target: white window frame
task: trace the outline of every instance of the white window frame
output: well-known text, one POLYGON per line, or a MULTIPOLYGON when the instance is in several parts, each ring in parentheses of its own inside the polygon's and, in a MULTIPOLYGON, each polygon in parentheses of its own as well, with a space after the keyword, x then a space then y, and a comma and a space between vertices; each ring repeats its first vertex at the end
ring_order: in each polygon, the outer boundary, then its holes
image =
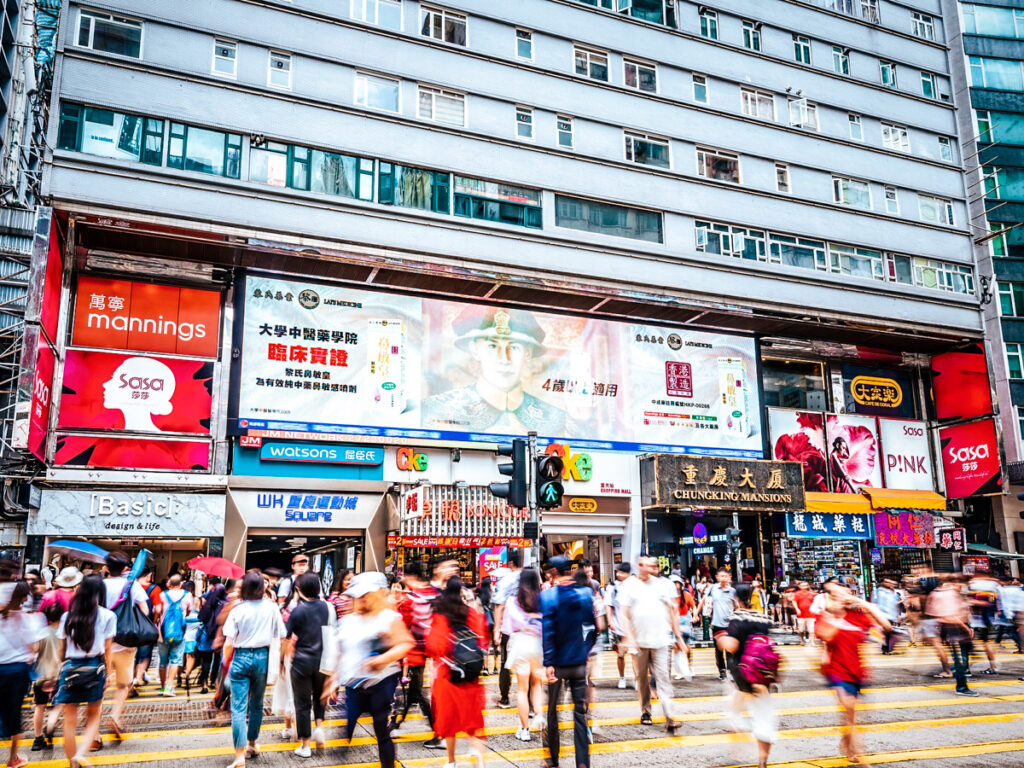
POLYGON ((1008 342, 1004 342, 1004 351, 1006 360, 1007 376, 1010 381, 1018 381, 1024 379, 1024 346, 1020 343, 1008 342), (1021 376, 1017 377, 1011 377, 1010 372, 1009 359, 1016 356, 1018 364, 1017 370, 1022 372, 1021 376))
POLYGON ((400 79, 357 70, 355 73, 354 84, 354 93, 353 98, 355 106, 360 106, 367 109, 392 114, 402 114, 402 82, 400 79), (397 108, 394 112, 390 110, 370 105, 368 99, 368 88, 364 88, 362 95, 363 103, 360 103, 360 80, 361 78, 367 81, 372 80, 384 81, 394 83, 397 88, 398 97, 397 108))
POLYGON ((788 103, 789 122, 790 126, 799 128, 812 130, 816 132, 820 131, 820 125, 817 110, 817 105, 808 101, 806 98, 800 99, 790 99, 788 103), (797 120, 794 120, 794 109, 795 107, 797 120))
POLYGON ((871 185, 868 181, 861 179, 832 175, 833 189, 833 201, 837 204, 860 210, 873 210, 873 203, 871 185), (851 197, 844 192, 848 188, 852 188, 853 185, 863 185, 867 193, 867 207, 857 206, 843 199, 851 197))
POLYGON ((918 12, 911 12, 912 22, 912 34, 919 38, 931 41, 935 41, 935 24, 934 19, 931 15, 918 12))
POLYGON ((862 115, 855 113, 848 113, 848 119, 850 138, 852 141, 864 142, 864 133, 862 115), (854 136, 854 126, 856 126, 860 136, 854 136))
POLYGON ((785 194, 791 194, 792 190, 791 179, 788 165, 784 163, 775 163, 776 189, 779 192, 785 194))
POLYGON ((810 38, 804 35, 793 34, 792 38, 794 49, 794 61, 805 66, 812 66, 813 62, 812 43, 810 38), (806 54, 806 61, 803 59, 806 54))
POLYGON ((143 60, 145 52, 145 24, 143 20, 102 11, 98 11, 80 7, 78 15, 78 23, 73 32, 74 45, 103 54, 133 60, 143 60), (138 58, 125 55, 98 50, 93 47, 95 35, 95 18, 101 18, 114 24, 118 24, 122 26, 137 26, 140 32, 139 53, 138 58), (93 18, 89 25, 89 37, 87 45, 83 46, 79 45, 79 37, 82 21, 85 16, 93 18))
POLYGON ((844 76, 850 76, 851 71, 850 62, 850 49, 839 45, 832 45, 833 68, 835 73, 844 76))
POLYGON ((742 22, 742 31, 743 45, 746 49, 757 52, 761 52, 762 48, 761 41, 761 32, 762 26, 761 22, 745 19, 742 22))
POLYGON ((465 93, 459 92, 428 85, 417 84, 417 115, 420 119, 443 125, 451 125, 461 127, 465 127, 467 123, 467 102, 465 93), (462 106, 462 122, 456 123, 437 119, 437 97, 445 98, 461 102, 462 106), (429 115, 423 115, 423 95, 430 95, 430 104, 429 115))
MULTIPOLYGON (((283 51, 271 50, 268 53, 268 62, 267 85, 276 88, 283 90, 292 90, 292 85, 293 66, 294 60, 291 54, 283 51), (287 84, 283 85, 272 82, 272 77, 275 70, 274 64, 276 58, 286 60, 288 65, 287 70, 287 84)), ((283 68, 278 68, 278 70, 283 70, 283 68)))
POLYGON ((1013 288, 1014 282, 998 281, 997 287, 999 315, 1002 317, 1020 317, 1024 316, 1024 306, 1017 307, 1016 293, 1013 288), (1003 312, 1002 306, 1002 302, 1004 298, 1009 300, 1010 308, 1010 313, 1003 312))
POLYGON ((909 154, 911 151, 911 147, 908 127, 890 122, 882 122, 881 127, 882 143, 885 148, 909 154))
POLYGON ((579 45, 574 45, 573 50, 572 67, 572 71, 575 75, 599 82, 610 82, 611 78, 610 56, 607 52, 594 49, 579 45), (594 77, 590 74, 592 61, 592 57, 602 57, 604 61, 605 70, 608 78, 602 79, 594 77), (585 54, 587 65, 585 74, 579 73, 576 68, 576 60, 580 54, 585 54))
POLYGON ((568 115, 556 114, 556 144, 563 149, 575 149, 575 126, 573 117, 568 115), (570 143, 566 144, 561 141, 562 134, 568 135, 570 143), (563 129, 562 124, 567 124, 567 129, 563 129))
POLYGON ((515 137, 518 139, 531 142, 535 141, 535 113, 532 107, 520 105, 516 105, 515 110, 515 137), (529 126, 529 135, 523 135, 521 132, 521 126, 529 126), (521 115, 529 118, 526 120, 520 120, 521 115))
POLYGON ((953 204, 952 200, 928 195, 922 193, 918 193, 919 211, 919 216, 922 221, 929 223, 947 226, 955 226, 953 204), (929 202, 935 206, 939 214, 939 219, 934 221, 924 217, 922 203, 929 202))
POLYGON ((659 90, 659 82, 657 65, 652 63, 630 58, 624 58, 623 63, 623 83, 626 88, 644 93, 652 93, 657 94, 659 90), (654 90, 648 90, 640 87, 640 69, 644 68, 653 71, 654 81, 654 90), (634 75, 635 86, 629 86, 628 81, 627 72, 631 67, 635 70, 634 75))
POLYGON ((707 75, 691 73, 691 78, 693 93, 693 100, 695 103, 710 104, 710 88, 707 75), (697 98, 698 79, 700 81, 699 85, 704 89, 705 98, 702 100, 697 98))
POLYGON ((743 183, 742 170, 739 154, 711 147, 697 145, 696 150, 697 175, 713 181, 735 184, 741 187, 743 183), (706 174, 706 160, 708 157, 734 160, 736 164, 736 170, 737 180, 734 182, 721 179, 716 179, 706 174))
POLYGON ((211 59, 211 73, 215 76, 231 79, 237 79, 238 51, 237 41, 233 41, 222 38, 214 38, 213 43, 211 59), (232 62, 232 71, 229 73, 218 71, 216 66, 218 59, 232 62), (234 54, 232 57, 219 56, 217 51, 218 47, 230 48, 234 54))
POLYGON ((419 36, 427 38, 447 45, 451 45, 461 48, 470 48, 468 14, 440 7, 421 4, 418 18, 419 30, 419 36), (446 21, 448 17, 462 21, 465 28, 464 42, 462 44, 444 39, 446 21), (433 33, 434 23, 430 24, 430 34, 424 35, 423 30, 424 14, 441 15, 441 38, 435 37, 433 33))
POLYGON ((776 121, 776 111, 774 94, 769 92, 757 90, 753 88, 741 87, 741 111, 744 115, 758 119, 774 122, 776 121), (770 106, 770 115, 762 114, 762 106, 770 106))
POLYGON ((898 193, 898 190, 895 186, 887 185, 884 188, 884 197, 886 212, 893 215, 899 215, 900 209, 898 193))
POLYGON ((533 31, 525 28, 515 28, 515 51, 517 59, 527 61, 534 61, 534 46, 533 31), (520 52, 520 42, 524 40, 528 40, 530 55, 527 57, 522 56, 520 52))
POLYGON ((895 62, 887 60, 879 60, 879 68, 880 84, 884 87, 890 88, 895 90, 898 89, 898 75, 897 66, 895 62), (888 69, 891 75, 891 84, 886 83, 885 71, 888 69))
POLYGON ((922 95, 928 98, 936 100, 939 98, 937 78, 935 74, 929 72, 921 71, 921 81, 922 95), (928 96, 927 88, 931 89, 932 93, 928 96))
MULTIPOLYGON (((399 25, 396 31, 401 31, 404 23, 404 10, 402 0, 350 0, 349 5, 349 18, 359 21, 377 26, 381 26, 380 21, 380 7, 381 3, 398 8, 399 14, 399 25), (372 6, 374 19, 367 18, 368 14, 367 12, 372 6), (355 10, 358 6, 359 11, 355 10)), ((391 27, 382 27, 385 29, 395 29, 391 27)))
POLYGON ((668 163, 668 169, 672 169, 672 160, 671 143, 668 138, 635 131, 624 130, 624 159, 628 162, 641 166, 661 167, 639 161, 634 158, 629 158, 630 150, 630 139, 647 143, 660 144, 665 146, 668 163))
POLYGON ((698 13, 698 34, 705 39, 715 40, 719 40, 719 19, 718 12, 714 10, 705 8, 698 13), (705 28, 714 34, 704 34, 705 28))
POLYGON ((939 160, 946 162, 954 163, 954 157, 952 140, 950 137, 940 136, 937 139, 939 150, 939 160))

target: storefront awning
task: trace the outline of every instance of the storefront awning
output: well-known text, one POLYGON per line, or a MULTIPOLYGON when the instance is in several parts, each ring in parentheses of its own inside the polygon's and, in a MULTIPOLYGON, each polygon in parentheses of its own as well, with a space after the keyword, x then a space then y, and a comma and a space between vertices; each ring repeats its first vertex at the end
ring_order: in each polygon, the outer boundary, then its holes
POLYGON ((967 548, 969 552, 973 552, 979 554, 983 554, 993 558, 1008 560, 1024 560, 1024 554, 1019 554, 1007 552, 987 545, 982 544, 968 543, 967 548))
POLYGON ((810 512, 855 514, 869 514, 874 512, 871 502, 861 494, 828 493, 820 492, 807 492, 805 496, 806 500, 806 510, 810 512))
POLYGON ((941 495, 932 491, 888 489, 864 488, 863 492, 870 498, 870 505, 876 509, 911 509, 946 510, 946 499, 941 495))

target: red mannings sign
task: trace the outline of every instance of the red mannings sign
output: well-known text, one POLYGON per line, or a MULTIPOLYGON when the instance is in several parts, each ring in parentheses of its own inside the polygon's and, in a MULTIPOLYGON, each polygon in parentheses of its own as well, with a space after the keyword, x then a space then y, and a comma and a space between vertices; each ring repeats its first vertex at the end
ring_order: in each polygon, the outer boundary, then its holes
POLYGON ((943 466, 946 484, 946 497, 951 498, 963 498, 979 495, 997 494, 1001 492, 1002 478, 994 421, 988 419, 983 421, 946 427, 939 430, 943 466))

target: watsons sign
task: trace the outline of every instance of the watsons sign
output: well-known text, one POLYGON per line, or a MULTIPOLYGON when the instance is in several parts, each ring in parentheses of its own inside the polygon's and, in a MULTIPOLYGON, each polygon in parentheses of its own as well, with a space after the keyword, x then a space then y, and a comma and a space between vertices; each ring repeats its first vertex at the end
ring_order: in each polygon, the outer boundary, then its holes
POLYGON ((259 457, 261 461, 315 463, 376 466, 382 464, 384 457, 384 448, 346 445, 319 445, 315 444, 274 442, 261 444, 259 457))
POLYGON ((27 523, 27 532, 34 535, 59 536, 170 536, 207 537, 224 535, 225 496, 212 494, 180 494, 43 490, 39 511, 31 514, 27 523))

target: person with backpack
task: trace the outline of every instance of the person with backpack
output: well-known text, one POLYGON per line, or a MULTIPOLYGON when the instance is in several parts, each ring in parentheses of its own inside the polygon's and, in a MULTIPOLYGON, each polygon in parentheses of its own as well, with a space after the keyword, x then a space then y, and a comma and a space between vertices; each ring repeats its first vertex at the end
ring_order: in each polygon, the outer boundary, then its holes
MULTIPOLYGON (((113 642, 108 659, 109 664, 108 677, 112 677, 115 685, 115 698, 109 716, 110 727, 116 741, 121 741, 124 731, 121 724, 121 716, 135 677, 136 647, 129 647, 113 642)), ((108 554, 105 560, 109 576, 103 583, 106 597, 104 604, 112 612, 121 600, 124 592, 124 600, 138 607, 144 615, 149 616, 149 605, 145 591, 136 579, 130 583, 124 574, 129 566, 129 558, 124 552, 115 551, 108 554)), ((92 745, 93 751, 102 749, 102 742, 97 738, 92 745)))
POLYGON ((225 585, 216 583, 202 597, 203 602, 197 617, 200 623, 200 630, 197 637, 196 654, 200 669, 198 683, 201 687, 200 694, 208 693, 210 687, 215 687, 220 663, 220 653, 214 647, 218 629, 218 616, 227 599, 227 591, 225 585))
POLYGON ((23 580, 16 582, 8 600, 0 606, 0 738, 9 739, 9 757, 7 763, 8 768, 20 768, 28 763, 27 759, 17 752, 22 733, 22 705, 31 685, 31 668, 44 628, 38 614, 29 612, 24 608, 31 602, 31 587, 23 580))
POLYGON ((484 690, 480 680, 487 648, 486 624, 481 612, 465 604, 462 594, 463 584, 459 576, 451 576, 434 604, 434 614, 426 644, 427 653, 436 660, 433 688, 434 726, 436 736, 445 740, 447 755, 446 768, 455 768, 457 736, 460 731, 469 736, 478 768, 483 768, 484 690))
POLYGON ((530 741, 529 712, 536 712, 534 726, 540 731, 544 719, 542 712, 542 682, 544 678, 543 663, 542 626, 540 608, 541 581, 539 573, 534 567, 521 570, 517 592, 508 598, 502 612, 508 618, 510 633, 507 648, 507 668, 516 673, 517 687, 517 701, 520 727, 514 736, 521 741, 530 741))
POLYGON ((596 639, 593 596, 590 588, 578 586, 571 575, 572 561, 562 555, 550 559, 549 565, 557 574, 553 588, 541 592, 542 636, 543 663, 548 684, 548 700, 546 726, 542 735, 547 744, 549 757, 541 764, 547 768, 557 768, 560 754, 560 740, 558 722, 558 706, 563 683, 569 688, 574 710, 574 764, 579 768, 589 768, 589 737, 587 719, 587 659, 596 639))
POLYGON ((46 708, 51 703, 55 693, 61 664, 60 640, 56 637, 61 618, 66 611, 60 602, 54 601, 46 606, 41 612, 46 622, 46 627, 39 641, 38 651, 32 672, 33 683, 32 687, 34 708, 33 721, 35 738, 31 750, 32 752, 53 749, 53 737, 60 711, 58 707, 52 707, 49 718, 46 717, 46 708))
POLYGON ((180 574, 174 574, 168 578, 167 585, 161 596, 160 642, 158 647, 159 663, 159 674, 161 685, 161 696, 174 698, 177 672, 184 660, 186 618, 195 610, 192 595, 182 587, 182 578, 180 574))
POLYGON ((719 636, 716 642, 729 661, 730 672, 737 689, 733 701, 733 723, 737 731, 749 730, 758 744, 758 768, 766 768, 771 747, 778 733, 778 721, 771 704, 770 689, 777 682, 780 658, 769 636, 771 619, 751 607, 751 599, 756 589, 749 583, 740 583, 735 589, 735 598, 739 607, 733 614, 725 633, 719 636), (751 715, 748 729, 742 714, 745 708, 751 715))
MULTIPOLYGON (((160 598, 163 590, 154 581, 154 572, 151 567, 147 566, 139 573, 138 582, 145 592, 150 616, 154 622, 158 624, 162 605, 160 598)), ((135 662, 135 677, 129 697, 134 697, 138 695, 135 688, 148 682, 146 675, 150 664, 154 648, 153 644, 137 647, 135 662)))
MULTIPOLYGON (((406 598, 399 606, 399 611, 413 638, 415 644, 406 657, 407 676, 409 681, 403 709, 392 721, 392 730, 397 729, 397 722, 404 720, 413 705, 418 705, 431 730, 434 728, 431 702, 424 693, 424 676, 426 665, 426 639, 430 631, 433 613, 433 605, 440 593, 438 589, 425 580, 425 564, 421 561, 415 560, 408 563, 405 568, 405 579, 407 587, 406 598)), ((422 745, 428 749, 441 749, 445 746, 435 734, 422 745)))

